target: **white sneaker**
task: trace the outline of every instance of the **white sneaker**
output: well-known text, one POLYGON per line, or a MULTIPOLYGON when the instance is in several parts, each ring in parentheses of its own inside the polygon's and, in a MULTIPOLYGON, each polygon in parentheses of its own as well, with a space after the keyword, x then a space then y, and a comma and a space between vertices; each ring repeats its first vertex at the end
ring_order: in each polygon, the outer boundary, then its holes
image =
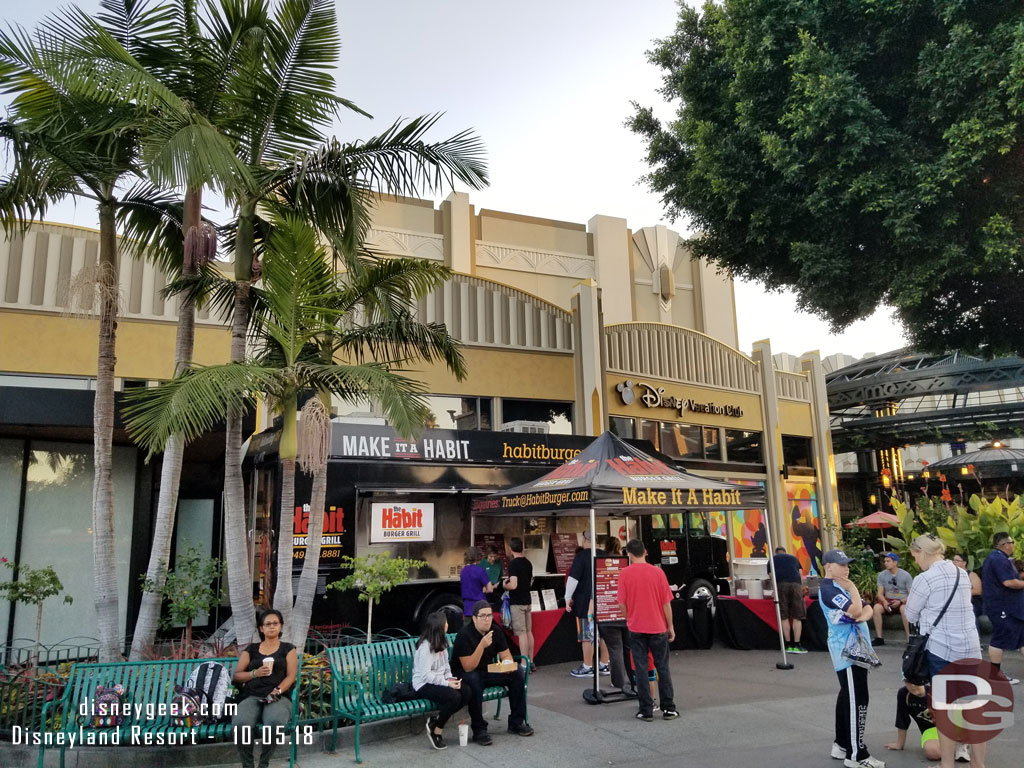
POLYGON ((959 762, 971 762, 971 753, 969 744, 957 744, 955 755, 955 760, 959 762))
POLYGON ((831 749, 831 758, 839 760, 846 760, 846 750, 837 743, 834 742, 831 749))
POLYGON ((870 756, 869 756, 861 760, 849 759, 844 759, 844 764, 845 768, 885 768, 885 763, 882 761, 870 756))
POLYGON ((660 712, 661 710, 660 706, 656 703, 653 706, 652 712, 660 712))
POLYGON ((1020 680, 1016 678, 1007 676, 1007 679, 1010 685, 1016 685, 1020 684, 1020 680))

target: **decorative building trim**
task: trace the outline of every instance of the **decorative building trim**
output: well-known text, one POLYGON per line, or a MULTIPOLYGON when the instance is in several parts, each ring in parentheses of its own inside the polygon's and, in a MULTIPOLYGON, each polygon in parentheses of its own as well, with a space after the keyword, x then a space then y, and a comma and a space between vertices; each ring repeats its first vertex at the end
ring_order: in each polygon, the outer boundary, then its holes
POLYGON ((444 236, 393 228, 374 227, 368 231, 365 244, 369 250, 385 255, 410 258, 420 258, 433 261, 444 261, 444 236))
POLYGON ((779 398, 803 402, 811 403, 811 386, 807 374, 775 370, 775 380, 779 398))
POLYGON ((693 330, 657 323, 634 322, 607 326, 603 338, 608 370, 631 375, 642 375, 700 385, 756 394, 761 391, 757 364, 748 357, 711 337, 693 330))
POLYGON ((593 257, 562 252, 520 248, 491 242, 476 241, 476 265, 480 266, 564 277, 585 278, 596 278, 596 265, 593 257))

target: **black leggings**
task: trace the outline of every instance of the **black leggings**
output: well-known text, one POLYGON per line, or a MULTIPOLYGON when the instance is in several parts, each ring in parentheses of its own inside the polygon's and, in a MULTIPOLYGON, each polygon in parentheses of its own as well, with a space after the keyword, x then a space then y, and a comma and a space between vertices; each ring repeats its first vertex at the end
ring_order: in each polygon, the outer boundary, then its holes
POLYGON ((840 691, 837 699, 835 727, 835 742, 847 751, 847 757, 859 761, 868 757, 869 753, 864 743, 864 732, 866 723, 868 704, 868 670, 858 666, 852 666, 837 673, 840 685, 840 691))
POLYGON ((450 687, 426 683, 417 691, 418 697, 430 700, 438 706, 439 712, 436 716, 436 727, 443 728, 450 717, 468 703, 470 695, 469 689, 464 685, 459 689, 454 689, 450 687))

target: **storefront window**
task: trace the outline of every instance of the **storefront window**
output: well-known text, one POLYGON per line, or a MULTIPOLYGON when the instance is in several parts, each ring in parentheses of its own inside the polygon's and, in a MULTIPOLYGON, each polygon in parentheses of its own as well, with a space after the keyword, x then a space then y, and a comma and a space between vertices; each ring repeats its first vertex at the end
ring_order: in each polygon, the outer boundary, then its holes
POLYGON ((425 426, 431 428, 458 430, 481 430, 488 431, 492 429, 492 398, 480 397, 468 397, 432 395, 424 398, 431 413, 425 426))
POLYGON ((673 458, 680 459, 704 459, 702 427, 666 422, 662 422, 660 426, 660 451, 673 458))
POLYGON ((573 421, 572 404, 567 402, 540 400, 525 400, 504 398, 502 402, 502 431, 553 434, 573 434, 573 421))
POLYGON ((725 429, 725 436, 727 461, 737 463, 746 463, 763 464, 761 445, 761 433, 748 431, 725 429))
MULTIPOLYGON (((24 443, 19 440, 0 440, 0 556, 13 560, 15 555, 16 538, 21 488, 22 466, 24 443)), ((7 603, 3 603, 0 607, 0 644, 6 642, 9 614, 7 603)), ((7 582, 11 576, 11 570, 3 566, 0 570, 0 582, 7 582)))
MULTIPOLYGON (((42 643, 52 644, 73 635, 98 636, 92 578, 82 578, 82 574, 93 574, 92 520, 93 474, 92 446, 85 444, 32 442, 28 471, 20 561, 34 567, 53 566, 73 602, 70 606, 54 599, 44 603, 42 643)), ((119 625, 124 632, 126 614, 135 484, 136 450, 129 447, 113 447, 114 512, 114 550, 118 591, 119 625)), ((14 633, 16 637, 34 637, 36 611, 19 609, 16 615, 14 633)))
POLYGON ((720 430, 716 427, 703 427, 703 436, 704 458, 711 461, 720 461, 722 458, 722 452, 720 440, 720 430))
POLYGON ((655 450, 659 450, 659 422, 641 419, 640 422, 640 429, 639 438, 650 441, 655 450))
POLYGON ((612 433, 621 438, 626 439, 633 439, 636 435, 636 423, 634 419, 623 417, 611 416, 609 419, 609 428, 612 433))
POLYGON ((783 435, 782 440, 783 459, 785 464, 792 466, 809 468, 814 466, 812 448, 811 438, 806 437, 783 435))

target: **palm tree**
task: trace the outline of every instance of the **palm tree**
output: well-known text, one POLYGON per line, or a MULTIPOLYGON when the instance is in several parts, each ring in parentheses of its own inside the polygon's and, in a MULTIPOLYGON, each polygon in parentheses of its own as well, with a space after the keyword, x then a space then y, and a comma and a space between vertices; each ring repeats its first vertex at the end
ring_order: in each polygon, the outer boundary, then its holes
MULTIPOLYGON (((283 201, 310 221, 347 257, 358 250, 368 227, 373 192, 404 194, 447 187, 458 179, 475 189, 487 184, 480 141, 467 131, 437 143, 425 142, 424 135, 437 123, 437 115, 392 125, 384 134, 364 142, 344 143, 326 139, 324 131, 340 108, 362 112, 352 103, 335 95, 333 74, 340 47, 332 0, 282 0, 267 22, 266 35, 244 47, 227 86, 237 110, 226 130, 237 139, 239 155, 258 185, 238 190, 233 196, 238 215, 234 239, 234 293, 231 304, 232 319, 231 361, 239 363, 246 359, 246 336, 254 269, 258 270, 266 223, 261 216, 261 205, 283 201)), ((245 520, 244 487, 241 467, 242 411, 236 402, 227 409, 224 501, 225 555, 236 637, 240 643, 250 641, 255 632, 245 520)), ((211 31, 219 41, 228 37, 228 26, 211 31)))
POLYGON ((112 441, 114 414, 114 380, 118 287, 118 246, 115 221, 121 204, 119 191, 129 178, 147 175, 156 182, 174 183, 181 172, 201 179, 212 173, 224 178, 239 169, 235 160, 193 110, 172 93, 136 76, 133 58, 122 45, 85 13, 72 9, 43 21, 34 38, 19 28, 0 33, 0 82, 5 83, 5 92, 14 94, 13 119, 0 125, 11 159, 11 174, 0 182, 0 215, 4 228, 25 227, 55 200, 71 195, 94 200, 98 206, 100 233, 98 264, 88 286, 87 308, 99 303, 99 342, 94 410, 94 483, 93 518, 94 582, 101 661, 120 659, 117 584, 113 521, 112 441), (206 162, 211 154, 221 162, 206 162))
MULTIPOLYGON (((341 286, 328 254, 315 229, 293 212, 275 216, 264 247, 262 287, 253 292, 258 309, 252 316, 256 352, 250 360, 205 367, 191 366, 177 377, 155 389, 134 391, 126 411, 128 427, 134 439, 151 452, 159 451, 173 433, 189 441, 219 421, 229 406, 256 397, 268 401, 281 417, 282 431, 279 450, 283 474, 275 606, 285 614, 285 625, 291 628, 292 518, 287 511, 294 508, 294 479, 298 453, 298 400, 305 393, 324 398, 334 395, 347 400, 375 398, 395 428, 407 435, 420 428, 427 413, 418 383, 396 371, 415 359, 441 358, 460 376, 465 373, 459 348, 442 325, 418 323, 402 305, 431 287, 441 284, 451 274, 443 266, 416 260, 373 261, 352 259, 359 268, 346 273, 341 286)), ((295 627, 289 637, 304 644, 309 609, 303 607, 305 626, 295 627)), ((310 542, 319 541, 311 527, 310 542)))

